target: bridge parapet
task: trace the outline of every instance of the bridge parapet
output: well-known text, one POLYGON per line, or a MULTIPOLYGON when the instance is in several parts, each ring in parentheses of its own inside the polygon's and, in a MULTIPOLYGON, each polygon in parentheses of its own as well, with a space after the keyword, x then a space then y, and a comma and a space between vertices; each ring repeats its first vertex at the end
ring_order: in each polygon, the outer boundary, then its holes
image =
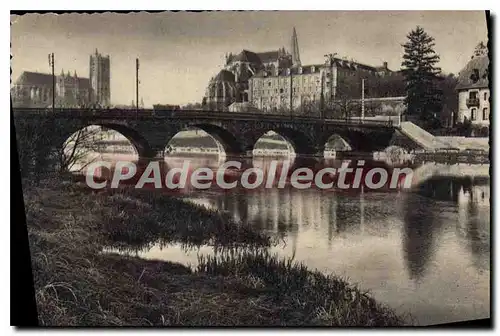
POLYGON ((352 125, 390 127, 394 127, 394 120, 391 118, 361 118, 357 117, 329 119, 321 118, 313 116, 294 116, 279 114, 242 113, 221 111, 189 110, 166 110, 142 109, 138 110, 122 109, 78 109, 74 108, 56 109, 22 108, 13 108, 15 117, 36 117, 43 116, 57 118, 82 118, 113 119, 118 118, 126 120, 133 119, 141 120, 146 119, 191 119, 196 118, 214 120, 259 120, 278 121, 296 123, 316 123, 346 125, 352 125))

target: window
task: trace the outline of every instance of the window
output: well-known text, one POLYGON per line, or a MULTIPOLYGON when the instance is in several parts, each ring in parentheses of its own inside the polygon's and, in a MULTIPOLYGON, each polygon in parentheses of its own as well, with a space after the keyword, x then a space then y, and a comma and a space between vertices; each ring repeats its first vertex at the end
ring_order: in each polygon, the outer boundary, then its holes
POLYGON ((484 95, 484 101, 487 101, 488 100, 487 96, 487 92, 485 92, 484 95))
POLYGON ((479 80, 479 70, 477 69, 473 69, 473 70, 470 76, 471 81, 475 83, 479 80))
POLYGON ((282 87, 280 90, 280 93, 283 93, 284 91, 282 87))
POLYGON ((476 108, 472 108, 471 111, 471 119, 473 122, 476 118, 476 108))
POLYGON ((487 120, 489 119, 488 110, 487 108, 483 108, 483 120, 487 120))
POLYGON ((472 91, 470 92, 469 93, 469 99, 477 99, 478 97, 478 92, 476 91, 472 91))
POLYGON ((489 75, 489 72, 488 67, 484 72, 482 77, 483 79, 487 79, 489 75))

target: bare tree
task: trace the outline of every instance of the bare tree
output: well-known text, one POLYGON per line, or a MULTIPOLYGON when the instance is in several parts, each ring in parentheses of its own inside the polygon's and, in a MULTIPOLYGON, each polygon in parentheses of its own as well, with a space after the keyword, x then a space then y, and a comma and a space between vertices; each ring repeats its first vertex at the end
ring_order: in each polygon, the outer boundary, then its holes
POLYGON ((81 171, 91 163, 95 161, 96 157, 92 157, 92 155, 100 152, 105 144, 105 135, 108 131, 98 126, 90 126, 81 129, 71 135, 68 139, 58 151, 57 157, 59 160, 59 164, 58 164, 60 172, 81 171))
POLYGON ((73 134, 60 146, 56 140, 60 134, 64 133, 61 125, 54 119, 42 115, 38 117, 26 118, 22 117, 15 120, 17 147, 21 173, 22 176, 31 180, 36 181, 47 175, 72 171, 79 166, 79 170, 83 169, 92 162, 92 157, 88 154, 98 153, 102 147, 104 138, 100 127, 95 126, 87 129, 83 123, 81 128, 73 134))

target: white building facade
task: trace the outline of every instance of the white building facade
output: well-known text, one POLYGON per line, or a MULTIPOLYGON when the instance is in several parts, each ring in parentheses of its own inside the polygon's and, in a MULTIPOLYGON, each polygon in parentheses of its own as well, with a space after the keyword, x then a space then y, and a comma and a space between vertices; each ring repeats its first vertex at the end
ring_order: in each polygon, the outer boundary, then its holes
POLYGON ((470 60, 464 69, 459 74, 457 89, 458 93, 458 110, 456 122, 461 122, 470 121, 473 125, 482 126, 489 126, 490 122, 490 104, 489 73, 489 60, 488 55, 481 55, 470 60))

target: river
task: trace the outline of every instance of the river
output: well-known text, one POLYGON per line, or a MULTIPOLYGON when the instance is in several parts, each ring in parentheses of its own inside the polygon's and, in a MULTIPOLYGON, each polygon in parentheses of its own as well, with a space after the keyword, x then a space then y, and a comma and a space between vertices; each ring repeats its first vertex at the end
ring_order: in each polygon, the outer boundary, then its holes
MULTIPOLYGON (((238 188, 228 191, 210 189, 202 191, 186 188, 182 197, 191 202, 230 213, 236 220, 253 226, 268 233, 282 235, 282 242, 271 251, 304 263, 310 268, 340 276, 368 291, 379 301, 388 305, 401 313, 410 313, 418 325, 426 325, 490 317, 490 190, 489 165, 473 165, 465 164, 451 165, 430 163, 412 165, 414 173, 411 190, 383 191, 352 191, 284 188, 260 189, 250 191, 238 188)), ((214 253, 210 247, 204 246, 189 252, 176 245, 161 248, 159 244, 138 254, 144 258, 175 261, 188 265, 196 265, 198 254, 214 253)), ((199 166, 216 167, 226 160, 215 157, 171 157, 164 160, 168 168, 179 166, 186 159, 199 166)), ((309 159, 299 164, 303 166, 339 166, 338 160, 317 160, 309 159)), ((270 159, 240 159, 245 165, 266 168, 270 159)))

